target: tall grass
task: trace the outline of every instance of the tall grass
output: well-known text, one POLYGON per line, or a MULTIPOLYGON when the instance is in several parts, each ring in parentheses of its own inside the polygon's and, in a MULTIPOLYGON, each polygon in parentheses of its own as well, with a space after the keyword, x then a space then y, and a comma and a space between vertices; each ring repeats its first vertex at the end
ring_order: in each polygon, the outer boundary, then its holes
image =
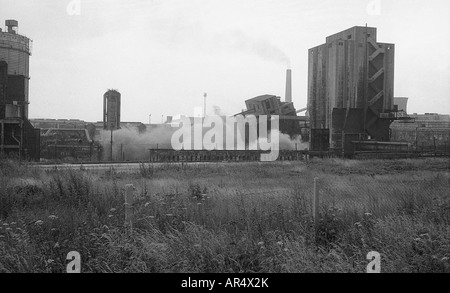
POLYGON ((67 262, 65 258, 69 251, 78 251, 82 256, 82 272, 364 272, 367 264, 366 254, 374 249, 382 254, 382 272, 450 272, 450 230, 449 167, 447 162, 441 159, 373 161, 317 160, 303 162, 251 163, 247 164, 175 165, 155 166, 143 163, 137 170, 122 172, 112 169, 105 171, 67 170, 36 171, 32 166, 17 166, 12 162, 2 162, 0 172, 0 272, 64 272, 67 262), (131 183, 136 187, 136 201, 133 207, 133 231, 124 227, 124 186, 131 183), (319 177, 321 202, 320 222, 316 236, 311 217, 311 197, 314 177, 319 177))

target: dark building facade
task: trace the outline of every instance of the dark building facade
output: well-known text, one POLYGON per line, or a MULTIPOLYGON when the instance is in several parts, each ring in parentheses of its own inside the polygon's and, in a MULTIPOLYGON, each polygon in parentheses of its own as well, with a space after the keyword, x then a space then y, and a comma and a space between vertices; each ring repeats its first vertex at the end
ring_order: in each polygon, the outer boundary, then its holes
POLYGON ((17 34, 18 23, 14 20, 7 20, 5 23, 7 27, 5 33, 0 29, 0 152, 4 155, 11 155, 16 156, 21 159, 33 160, 38 161, 40 157, 40 136, 39 129, 35 129, 28 120, 28 111, 29 99, 28 95, 29 73, 29 57, 31 54, 31 40, 24 36, 17 34))
POLYGON ((308 110, 310 118, 310 149, 315 150, 339 149, 352 152, 351 141, 368 139, 380 141, 389 141, 389 126, 395 117, 393 100, 394 84, 394 64, 395 44, 377 42, 377 28, 357 26, 327 37, 326 43, 309 50, 308 85, 308 110))

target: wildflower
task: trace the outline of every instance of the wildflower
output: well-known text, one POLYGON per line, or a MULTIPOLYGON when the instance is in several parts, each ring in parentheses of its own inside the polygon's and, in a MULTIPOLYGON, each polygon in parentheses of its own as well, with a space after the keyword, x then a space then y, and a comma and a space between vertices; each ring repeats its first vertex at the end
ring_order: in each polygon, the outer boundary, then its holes
POLYGON ((34 223, 37 225, 42 225, 44 222, 42 220, 38 220, 34 223))
POLYGON ((278 241, 276 244, 280 246, 284 245, 283 244, 283 242, 282 241, 278 241))
POLYGON ((59 218, 55 215, 50 215, 48 218, 52 220, 55 220, 59 218))
POLYGON ((286 248, 282 249, 286 252, 289 250, 286 248))

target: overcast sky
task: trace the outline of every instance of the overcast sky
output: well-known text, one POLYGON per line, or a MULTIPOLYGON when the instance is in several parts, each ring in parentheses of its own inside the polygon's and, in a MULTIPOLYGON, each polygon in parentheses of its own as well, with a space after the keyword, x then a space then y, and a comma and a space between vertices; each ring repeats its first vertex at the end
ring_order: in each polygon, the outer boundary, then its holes
POLYGON ((245 107, 244 100, 263 94, 274 94, 284 98, 286 69, 290 66, 293 71, 293 103, 298 110, 307 104, 307 50, 325 42, 325 37, 356 25, 378 27, 378 42, 396 43, 395 80, 395 96, 409 97, 409 113, 422 113, 429 112, 450 113, 450 0, 419 1, 413 0, 178 0, 0 0, 0 21, 3 27, 5 18, 19 20, 19 33, 33 39, 33 51, 30 63, 30 118, 62 118, 102 121, 102 95, 109 88, 118 89, 122 95, 122 121, 140 121, 148 124, 150 113, 154 122, 161 122, 161 115, 194 114, 194 107, 202 107, 204 91, 208 93, 207 113, 214 114, 213 106, 218 107, 225 114, 235 114, 245 107))

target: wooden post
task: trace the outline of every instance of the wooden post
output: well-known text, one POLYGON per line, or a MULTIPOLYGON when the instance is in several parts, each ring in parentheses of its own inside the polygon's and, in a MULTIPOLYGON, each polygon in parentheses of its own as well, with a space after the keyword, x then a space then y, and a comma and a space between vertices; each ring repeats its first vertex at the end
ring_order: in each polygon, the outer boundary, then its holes
POLYGON ((313 206, 313 214, 315 233, 315 237, 317 237, 318 228, 319 224, 319 201, 320 203, 319 196, 319 190, 318 182, 319 178, 315 177, 317 178, 314 178, 314 187, 313 206))
POLYGON ((133 184, 127 184, 125 188, 126 188, 125 195, 125 226, 128 226, 131 230, 132 228, 132 219, 133 213, 134 193, 134 188, 133 184))

